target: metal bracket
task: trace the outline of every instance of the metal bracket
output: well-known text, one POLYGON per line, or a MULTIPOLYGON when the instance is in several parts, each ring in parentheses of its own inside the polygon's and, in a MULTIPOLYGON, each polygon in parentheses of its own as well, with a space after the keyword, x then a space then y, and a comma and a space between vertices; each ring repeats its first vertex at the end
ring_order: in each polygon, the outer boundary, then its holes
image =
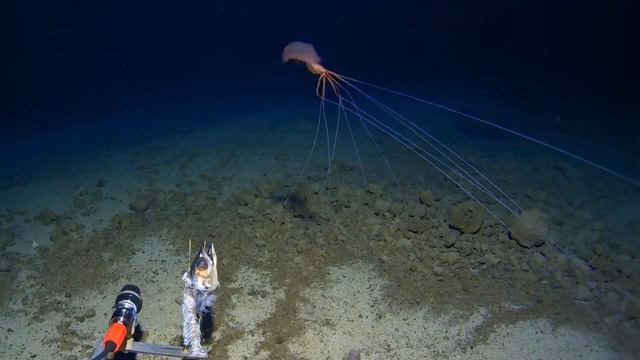
MULTIPOLYGON (((139 342, 133 341, 133 339, 129 339, 125 345, 125 349, 120 351, 161 356, 172 357, 184 359, 200 359, 204 360, 208 359, 208 354, 197 354, 185 351, 185 350, 182 346, 178 346, 158 344, 139 342)), ((103 344, 103 339, 100 339, 97 343, 91 358, 99 354, 104 349, 103 344)))

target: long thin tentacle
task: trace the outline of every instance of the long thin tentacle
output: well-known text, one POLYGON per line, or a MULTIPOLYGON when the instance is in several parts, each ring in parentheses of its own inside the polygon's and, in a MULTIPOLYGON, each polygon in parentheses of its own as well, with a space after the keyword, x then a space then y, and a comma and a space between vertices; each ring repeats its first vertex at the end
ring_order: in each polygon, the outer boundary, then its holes
POLYGON ((480 188, 487 193, 496 201, 513 213, 522 211, 520 206, 498 186, 478 169, 449 147, 434 136, 418 126, 402 115, 388 106, 379 101, 349 82, 343 81, 347 84, 399 122, 415 135, 434 149, 448 161, 465 174, 469 181, 473 182, 480 188), (471 171, 479 175, 491 187, 500 193, 511 204, 509 206, 501 200, 489 189, 467 170, 467 167, 471 171), (435 146, 431 141, 435 142, 439 146, 435 146), (514 209, 510 209, 512 205, 514 209))
POLYGON ((354 148, 363 179, 364 186, 367 187, 368 183, 366 173, 361 157, 357 142, 347 115, 347 111, 343 106, 339 111, 343 112, 345 120, 354 148))
POLYGON ((312 145, 310 149, 306 160, 301 171, 288 194, 286 198, 283 202, 283 206, 286 206, 292 195, 297 189, 309 165, 319 138, 322 121, 322 116, 325 105, 324 96, 320 96, 321 78, 319 78, 317 83, 316 92, 321 99, 319 107, 319 111, 314 138, 312 145))
MULTIPOLYGON (((453 176, 443 169, 437 163, 437 157, 435 157, 419 145, 409 139, 362 109, 358 107, 358 112, 362 114, 362 119, 410 150, 420 158, 429 164, 467 194, 471 199, 475 201, 497 221, 510 231, 510 227, 493 211, 483 202, 478 199, 475 195, 460 182, 453 178, 453 176)), ((356 115, 355 105, 345 100, 346 104, 354 108, 345 107, 346 110, 356 115)), ((459 173, 449 167, 449 170, 463 179, 466 178, 459 173)), ((329 99, 325 99, 326 102, 336 105, 339 105, 334 101, 329 99)))
MULTIPOLYGON (((358 108, 356 105, 356 114, 360 120, 363 127, 376 148, 378 152, 382 158, 386 168, 393 180, 393 183, 396 188, 399 186, 399 183, 391 165, 388 160, 379 144, 375 139, 369 128, 358 112, 358 108)), ((337 81, 335 81, 338 88, 344 89, 346 94, 350 98, 351 102, 357 105, 355 100, 351 93, 346 89, 337 81)), ((336 75, 335 73, 327 71, 331 75, 336 75)))
POLYGON ((621 179, 635 185, 640 186, 640 180, 635 179, 609 168, 564 149, 515 130, 510 129, 494 122, 466 113, 456 109, 411 95, 397 91, 378 85, 342 75, 332 74, 343 80, 347 80, 355 82, 406 98, 435 107, 487 125, 543 146, 563 154, 574 159, 599 169, 621 179))
MULTIPOLYGON (((515 206, 517 210, 513 209, 502 201, 499 197, 469 174, 466 170, 448 156, 442 150, 435 146, 432 142, 416 133, 415 130, 413 132, 423 141, 456 167, 458 171, 455 170, 441 159, 429 152, 425 151, 433 160, 446 168, 453 173, 469 182, 489 196, 493 200, 495 201, 514 215, 514 216, 518 216, 520 207, 516 204, 515 206)), ((402 119, 396 119, 402 124, 406 126, 407 125, 402 123, 402 119)), ((348 88, 343 90, 349 94, 348 88)), ((387 111, 392 116, 398 113, 391 113, 387 111)), ((507 196, 511 201, 514 205, 516 203, 507 196)), ((392 111, 388 106, 387 109, 392 111)), ((354 106, 357 107, 357 106, 354 102, 354 106)), ((434 136, 433 139, 437 140, 434 136)))
MULTIPOLYGON (((327 198, 329 202, 330 200, 331 179, 332 163, 331 144, 329 130, 328 122, 326 114, 326 110, 324 106, 321 110, 322 114, 321 113, 325 129, 327 146, 327 159, 328 163, 326 184, 327 194, 327 198)), ((321 74, 321 77, 323 82, 322 89, 322 98, 326 101, 326 87, 327 77, 321 74)))

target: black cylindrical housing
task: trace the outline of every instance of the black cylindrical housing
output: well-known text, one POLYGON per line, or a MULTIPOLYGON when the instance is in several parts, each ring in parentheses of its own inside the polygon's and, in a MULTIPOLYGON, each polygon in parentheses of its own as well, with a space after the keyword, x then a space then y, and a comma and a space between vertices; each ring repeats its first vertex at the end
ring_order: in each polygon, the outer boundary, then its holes
POLYGON ((128 284, 123 287, 116 298, 115 303, 116 308, 120 301, 127 300, 132 302, 136 307, 137 313, 140 313, 142 309, 143 303, 141 296, 140 288, 134 285, 128 284))

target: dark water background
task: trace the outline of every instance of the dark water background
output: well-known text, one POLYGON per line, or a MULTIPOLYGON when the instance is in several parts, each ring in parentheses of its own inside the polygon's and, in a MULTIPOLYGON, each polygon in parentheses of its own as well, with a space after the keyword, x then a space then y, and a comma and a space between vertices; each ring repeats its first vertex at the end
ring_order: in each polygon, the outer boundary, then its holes
POLYGON ((298 40, 314 43, 326 66, 338 72, 432 99, 548 139, 561 139, 568 148, 631 175, 637 174, 638 132, 638 38, 633 36, 633 1, 543 1, 527 2, 454 0, 450 1, 220 1, 10 1, 2 21, 8 36, 3 51, 5 79, 2 88, 2 151, 12 174, 55 154, 88 151, 97 147, 136 143, 167 133, 187 132, 222 120, 267 113, 278 114, 309 109, 309 117, 314 116, 313 88, 315 79, 298 66, 282 65, 279 52, 289 41, 298 40), (603 150, 617 148, 615 159, 603 150), (579 138, 583 146, 572 145, 579 138))

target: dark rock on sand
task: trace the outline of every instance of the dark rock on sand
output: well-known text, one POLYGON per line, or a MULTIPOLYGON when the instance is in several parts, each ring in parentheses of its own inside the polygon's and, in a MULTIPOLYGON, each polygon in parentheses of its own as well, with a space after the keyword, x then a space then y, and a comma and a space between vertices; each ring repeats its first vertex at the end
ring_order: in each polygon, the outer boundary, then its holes
POLYGON ((473 234, 478 232, 482 227, 484 219, 484 210, 480 205, 472 201, 466 201, 455 206, 450 213, 449 223, 451 227, 458 230, 464 234, 473 234))
POLYGON ((397 217, 403 213, 405 209, 405 204, 399 201, 394 201, 396 202, 391 203, 388 210, 391 214, 397 217))
POLYGON ((96 310, 93 308, 89 308, 84 311, 83 316, 86 319, 93 318, 96 314, 96 310))
POLYGON ((382 186, 378 184, 369 184, 367 187, 367 192, 377 197, 379 197, 382 195, 383 191, 382 186))
POLYGON ((41 211, 35 218, 35 220, 39 223, 43 225, 48 225, 52 224, 58 220, 58 216, 52 211, 48 209, 41 211))
POLYGON ((106 185, 107 181, 103 179, 98 179, 96 183, 96 187, 98 188, 102 188, 106 185))
POLYGON ((359 350, 353 349, 348 352, 348 353, 344 358, 344 360, 360 360, 361 358, 361 354, 359 350))
POLYGON ((510 230, 509 234, 512 239, 516 240, 519 245, 528 248, 541 246, 551 236, 552 224, 550 217, 546 214, 536 209, 523 211, 519 219, 517 219, 510 224, 510 230))
POLYGON ((248 191, 242 191, 238 193, 237 192, 236 196, 239 201, 241 205, 245 205, 245 206, 253 204, 256 200, 256 196, 252 193, 248 191))
POLYGON ((475 239, 472 235, 468 234, 462 234, 458 239, 455 245, 455 249, 463 256, 469 256, 474 253, 475 239))
POLYGON ((407 226, 407 230, 413 233, 417 233, 420 234, 426 232, 429 228, 430 226, 428 222, 419 218, 415 218, 409 220, 406 225, 407 226))
POLYGON ((6 259, 1 259, 0 262, 0 272, 8 272, 11 270, 12 266, 10 262, 6 259))
POLYGON ((91 200, 90 193, 85 189, 81 189, 74 195, 73 202, 73 206, 78 209, 85 209, 90 206, 91 200))
POLYGON ((447 248, 453 247, 457 242, 460 236, 459 232, 455 231, 451 231, 445 235, 443 245, 447 248))
POLYGON ((139 196, 132 200, 129 205, 129 209, 135 212, 140 213, 147 211, 150 207, 150 202, 147 198, 140 196, 139 196))
POLYGON ((431 189, 427 189, 427 190, 420 191, 419 195, 419 199, 421 203, 429 207, 435 206, 436 202, 433 193, 431 189))
POLYGON ((257 195, 261 197, 261 198, 268 199, 272 197, 275 191, 275 188, 272 182, 266 180, 261 182, 256 185, 256 189, 257 195))
POLYGON ((579 285, 574 291, 574 298, 579 301, 582 301, 586 302, 591 301, 593 300, 593 296, 590 289, 585 285, 579 285))
POLYGON ((413 204, 408 207, 407 214, 411 217, 417 217, 421 218, 425 216, 427 212, 427 208, 424 204, 413 204))
POLYGON ((0 250, 2 250, 7 247, 12 246, 14 243, 14 236, 13 232, 9 229, 0 228, 0 250))
POLYGON ((388 202, 380 199, 377 199, 373 205, 373 210, 374 214, 379 215, 381 215, 385 213, 389 209, 390 205, 388 202))

